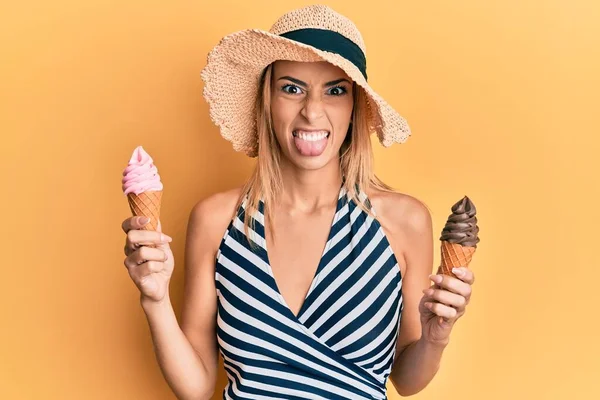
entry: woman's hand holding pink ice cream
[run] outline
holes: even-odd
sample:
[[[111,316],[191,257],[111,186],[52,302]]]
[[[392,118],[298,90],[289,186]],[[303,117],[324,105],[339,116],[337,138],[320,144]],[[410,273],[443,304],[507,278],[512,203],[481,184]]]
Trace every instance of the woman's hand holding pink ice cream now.
[[[133,216],[123,221],[122,228],[126,234],[125,252],[126,258],[124,262],[130,276],[140,291],[142,302],[161,302],[169,297],[168,286],[174,267],[174,259],[169,243],[172,239],[162,233],[160,221],[160,211],[163,187],[157,168],[151,156],[141,146],[137,146],[134,151],[122,175],[122,189],[128,200]]]
[[[138,216],[132,216],[123,221],[122,228],[126,234],[125,251],[126,258],[124,264],[128,271],[131,278],[140,291],[141,295],[141,301],[161,302],[169,299],[168,287],[174,268],[174,258],[169,244],[173,239],[162,233],[160,222],[157,231],[142,229],[149,221],[148,217]]]

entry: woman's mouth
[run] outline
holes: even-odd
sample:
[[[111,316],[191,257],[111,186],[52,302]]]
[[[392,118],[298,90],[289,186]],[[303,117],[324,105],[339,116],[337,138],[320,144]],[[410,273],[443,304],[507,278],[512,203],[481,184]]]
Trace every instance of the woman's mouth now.
[[[322,154],[326,147],[330,132],[326,130],[314,130],[308,131],[297,129],[292,132],[294,139],[294,143],[299,153],[303,156],[318,156]]]

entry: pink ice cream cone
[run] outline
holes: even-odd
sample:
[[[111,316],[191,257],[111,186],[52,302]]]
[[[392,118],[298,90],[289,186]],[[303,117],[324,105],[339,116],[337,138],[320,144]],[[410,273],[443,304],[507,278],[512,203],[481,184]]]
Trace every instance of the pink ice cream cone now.
[[[160,214],[163,186],[160,177],[151,157],[140,145],[134,151],[128,164],[123,172],[122,189],[128,200],[131,211],[134,216],[147,216],[151,221],[141,229],[148,230],[157,230]]]

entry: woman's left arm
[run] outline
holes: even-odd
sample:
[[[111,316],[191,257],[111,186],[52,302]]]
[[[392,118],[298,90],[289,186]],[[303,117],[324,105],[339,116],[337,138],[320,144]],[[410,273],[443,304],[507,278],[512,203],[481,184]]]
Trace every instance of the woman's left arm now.
[[[393,249],[404,249],[403,254],[406,267],[402,285],[404,307],[396,349],[395,361],[389,378],[400,395],[409,396],[418,393],[426,387],[438,371],[444,349],[448,344],[451,331],[455,323],[464,313],[471,294],[471,286],[474,280],[473,272],[463,267],[464,274],[453,277],[438,275],[430,275],[433,265],[433,244],[432,221],[428,208],[415,198],[409,197],[402,199],[396,197],[393,202],[399,203],[392,209],[387,207],[386,225],[390,227],[388,235]]]

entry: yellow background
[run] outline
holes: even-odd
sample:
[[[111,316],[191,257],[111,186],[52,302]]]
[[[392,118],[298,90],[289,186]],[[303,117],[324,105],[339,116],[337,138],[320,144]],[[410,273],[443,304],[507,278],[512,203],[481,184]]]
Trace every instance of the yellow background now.
[[[124,235],[119,225],[130,213],[120,186],[121,174],[134,147],[141,144],[154,157],[165,185],[162,222],[165,232],[173,236],[176,267],[170,290],[177,315],[181,307],[184,236],[189,210],[202,197],[243,183],[254,162],[234,152],[210,122],[199,76],[209,50],[227,33],[250,27],[266,29],[284,12],[310,2],[298,1],[159,1],[57,0],[42,2],[3,2],[0,11],[0,122],[0,188],[3,216],[1,263],[0,399],[174,399],[155,361],[147,323],[138,302],[138,292],[123,267]],[[408,119],[414,134],[405,145],[384,149],[376,143],[377,174],[401,191],[420,198],[432,208],[436,241],[453,203],[468,194],[478,207],[481,241],[472,266],[476,274],[473,298],[464,317],[457,323],[437,377],[414,399],[600,399],[598,292],[599,163],[600,3],[591,0],[429,1],[337,1],[327,3],[356,22],[367,43],[370,84]],[[215,399],[219,398],[226,376],[221,372]],[[389,399],[399,398],[389,383]]]

